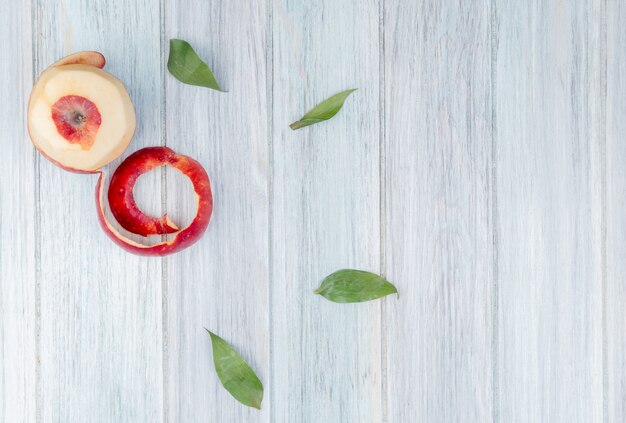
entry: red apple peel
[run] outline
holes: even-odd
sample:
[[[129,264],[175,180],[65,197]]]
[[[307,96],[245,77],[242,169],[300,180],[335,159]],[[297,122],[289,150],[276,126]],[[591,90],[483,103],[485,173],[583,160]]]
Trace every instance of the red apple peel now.
[[[81,51],[76,53],[71,54],[59,60],[51,65],[51,67],[56,66],[61,66],[73,64],[80,64],[93,66],[103,69],[106,63],[106,60],[102,53],[95,51]]]
[[[212,212],[212,194],[209,177],[200,163],[189,157],[176,153],[168,147],[147,147],[132,154],[122,162],[113,175],[108,193],[109,205],[114,216],[120,225],[131,232],[145,236],[152,234],[163,234],[177,232],[173,239],[149,246],[138,243],[122,235],[105,219],[103,203],[104,185],[104,172],[100,170],[100,174],[96,188],[96,198],[98,219],[106,234],[117,244],[128,251],[139,255],[154,256],[162,256],[174,253],[186,248],[196,242],[205,231],[209,223]],[[197,213],[190,225],[180,230],[168,219],[167,215],[157,218],[145,215],[137,206],[132,193],[132,189],[140,175],[163,165],[169,165],[179,170],[190,179],[197,197]]]

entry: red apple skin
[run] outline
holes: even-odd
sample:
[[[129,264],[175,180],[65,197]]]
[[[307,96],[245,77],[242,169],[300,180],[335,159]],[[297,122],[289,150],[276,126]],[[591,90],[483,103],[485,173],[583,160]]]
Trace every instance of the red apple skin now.
[[[147,256],[162,256],[172,254],[187,248],[197,241],[207,228],[212,214],[213,203],[209,177],[200,163],[189,157],[177,153],[166,147],[147,147],[136,152],[123,161],[115,172],[115,185],[112,177],[113,194],[109,188],[110,207],[115,217],[123,227],[137,234],[160,234],[172,232],[175,228],[169,225],[166,216],[156,218],[145,215],[137,207],[132,194],[132,189],[138,177],[142,174],[162,165],[169,165],[176,168],[188,177],[191,181],[198,198],[197,213],[190,225],[177,232],[173,239],[150,246],[141,245],[123,236],[110,225],[105,216],[102,200],[104,188],[104,173],[100,172],[96,190],[96,198],[98,219],[105,233],[118,245],[131,253]]]
[[[174,225],[167,219],[167,215],[157,218],[145,215],[138,207],[133,197],[133,188],[139,176],[165,164],[173,165],[180,160],[177,155],[171,149],[155,148],[146,148],[132,154],[121,163],[112,176],[108,191],[108,201],[114,217],[123,228],[135,234],[146,236],[156,234],[167,234],[176,232],[180,229]]]
[[[52,105],[51,112],[54,123],[59,134],[69,142],[73,144],[78,144],[84,149],[89,149],[93,146],[97,132],[102,122],[101,114],[95,104],[85,97],[73,95],[67,95],[60,98]],[[79,112],[82,116],[76,116]]]

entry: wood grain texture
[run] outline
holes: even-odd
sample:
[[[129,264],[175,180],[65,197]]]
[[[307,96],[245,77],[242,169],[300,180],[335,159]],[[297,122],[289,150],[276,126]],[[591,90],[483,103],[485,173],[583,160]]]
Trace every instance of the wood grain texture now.
[[[597,422],[602,420],[603,410],[602,363],[602,246],[601,145],[602,141],[601,96],[602,63],[600,2],[511,2],[497,0],[494,12],[498,23],[496,72],[497,184],[498,279],[499,289],[498,368],[499,400],[497,404],[501,421]]]
[[[7,3],[3,8],[0,20],[0,38],[5,46],[10,46],[9,56],[0,62],[0,115],[6,117],[0,120],[0,142],[3,150],[2,155],[6,160],[0,168],[0,422],[15,423],[36,422],[36,397],[36,258],[35,239],[36,217],[36,196],[35,153],[26,132],[25,113],[32,81],[31,17],[29,1]]]
[[[214,198],[213,218],[204,237],[193,247],[167,259],[167,402],[169,422],[270,422],[269,331],[269,209],[268,190],[269,170],[267,101],[266,38],[268,13],[265,3],[238,0],[228,2],[166,1],[166,42],[171,38],[181,38],[189,41],[201,57],[209,64],[226,93],[185,85],[167,75],[166,118],[167,146],[201,161],[211,178]],[[242,406],[221,386],[213,367],[210,339],[203,326],[214,332],[233,345],[250,364],[266,387],[261,411]],[[167,171],[167,207],[175,212],[173,218],[185,220],[195,213],[195,201],[175,171]]]
[[[111,0],[107,2],[28,0],[4,3],[0,15],[0,37],[8,60],[0,60],[0,117],[0,140],[3,161],[0,167],[0,423],[45,422],[359,422],[626,422],[626,217],[626,54],[626,7],[620,0],[548,1],[469,0],[465,1],[340,0],[296,1]],[[115,246],[98,227],[93,196],[96,177],[64,172],[34,152],[26,132],[26,105],[33,77],[62,55],[81,49],[98,49],[107,56],[107,69],[126,83],[136,107],[139,128],[127,154],[142,147],[163,143],[202,162],[211,177],[215,202],[213,219],[205,236],[193,247],[166,260],[131,256]],[[262,412],[242,406],[223,389],[213,369],[210,340],[203,325],[233,344],[257,372],[266,387]],[[401,297],[355,305],[337,305],[311,293],[326,275],[344,266],[384,273],[398,288]],[[160,170],[141,177],[135,191],[141,208],[155,215],[166,209],[178,224],[188,223],[196,211],[191,185],[178,171]],[[209,64],[227,94],[181,84],[167,73],[168,40],[186,38]],[[358,89],[333,120],[293,132],[288,125],[321,100],[353,86]]]
[[[626,54],[626,28],[623,24],[626,20],[626,4],[620,1],[610,0],[607,4],[607,35],[606,124],[606,249],[607,271],[605,299],[605,356],[606,422],[626,422],[626,263],[626,167]]]
[[[41,221],[38,237],[41,253],[40,297],[41,389],[38,407],[41,422],[113,421],[118,422],[156,422],[162,418],[161,260],[134,256],[121,250],[106,237],[97,222],[93,197],[96,177],[67,173],[41,158],[39,168]],[[76,50],[93,49],[103,52],[107,59],[106,69],[126,83],[137,112],[138,127],[129,151],[160,142],[161,67],[159,17],[159,2],[155,0],[132,1],[115,0],[103,3],[84,1],[40,2],[35,9],[38,32],[35,47],[38,73],[55,60]],[[160,176],[156,171],[142,180],[145,191],[139,193],[142,206],[149,211],[158,211],[161,197]],[[118,160],[108,167],[114,170]]]
[[[348,305],[331,303],[312,292],[325,276],[340,268],[356,268],[379,273],[380,229],[379,202],[379,66],[378,1],[327,0],[307,3],[275,0],[273,4],[273,97],[272,272],[271,301],[272,331],[272,422],[378,422],[382,421],[380,307],[378,302]],[[288,126],[316,104],[332,95],[349,88],[360,88],[347,99],[342,110],[332,120],[295,131]]]
[[[490,2],[480,0],[454,3],[434,1],[419,2],[385,1],[385,55],[386,269],[388,278],[398,286],[400,301],[387,300],[388,422],[443,421],[488,422],[492,417],[492,350],[493,250],[491,161],[492,157],[490,63]]]

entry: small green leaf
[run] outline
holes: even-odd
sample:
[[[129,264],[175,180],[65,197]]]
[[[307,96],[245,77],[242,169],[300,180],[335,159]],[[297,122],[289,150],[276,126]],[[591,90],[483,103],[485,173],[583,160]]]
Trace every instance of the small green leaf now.
[[[222,384],[225,388],[233,397],[246,406],[253,407],[260,410],[263,397],[263,385],[254,372],[241,356],[225,341],[221,338],[205,328],[211,337],[215,370]]]
[[[189,43],[183,40],[177,39],[170,39],[170,48],[167,66],[170,73],[181,82],[192,85],[206,87],[223,92],[216,80],[210,68],[197,54]]]
[[[331,301],[339,303],[347,303],[362,302],[380,298],[393,293],[397,294],[397,290],[393,284],[376,274],[364,271],[349,269],[344,269],[335,272],[325,278],[319,288],[314,292],[322,296]]]
[[[330,119],[337,114],[342,107],[347,97],[357,89],[350,89],[334,95],[315,106],[314,108],[309,111],[299,120],[291,124],[290,129],[295,130],[304,127]]]

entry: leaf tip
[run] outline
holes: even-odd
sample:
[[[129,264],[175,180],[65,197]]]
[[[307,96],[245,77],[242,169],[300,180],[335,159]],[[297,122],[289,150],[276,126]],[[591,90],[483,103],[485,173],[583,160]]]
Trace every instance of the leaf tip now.
[[[397,297],[398,300],[400,297],[399,293],[396,287],[394,286],[396,285],[391,284],[391,285],[393,289],[392,293],[395,293]]]
[[[215,86],[213,87],[206,87],[212,89],[221,93],[228,93],[228,91],[223,89],[219,83],[215,79]]]
[[[289,125],[290,128],[295,131],[296,130],[302,128],[301,123],[300,121],[296,121]]]
[[[191,46],[188,42],[182,39],[175,38],[171,38],[169,41],[169,43],[170,47],[171,47],[177,44]]]

